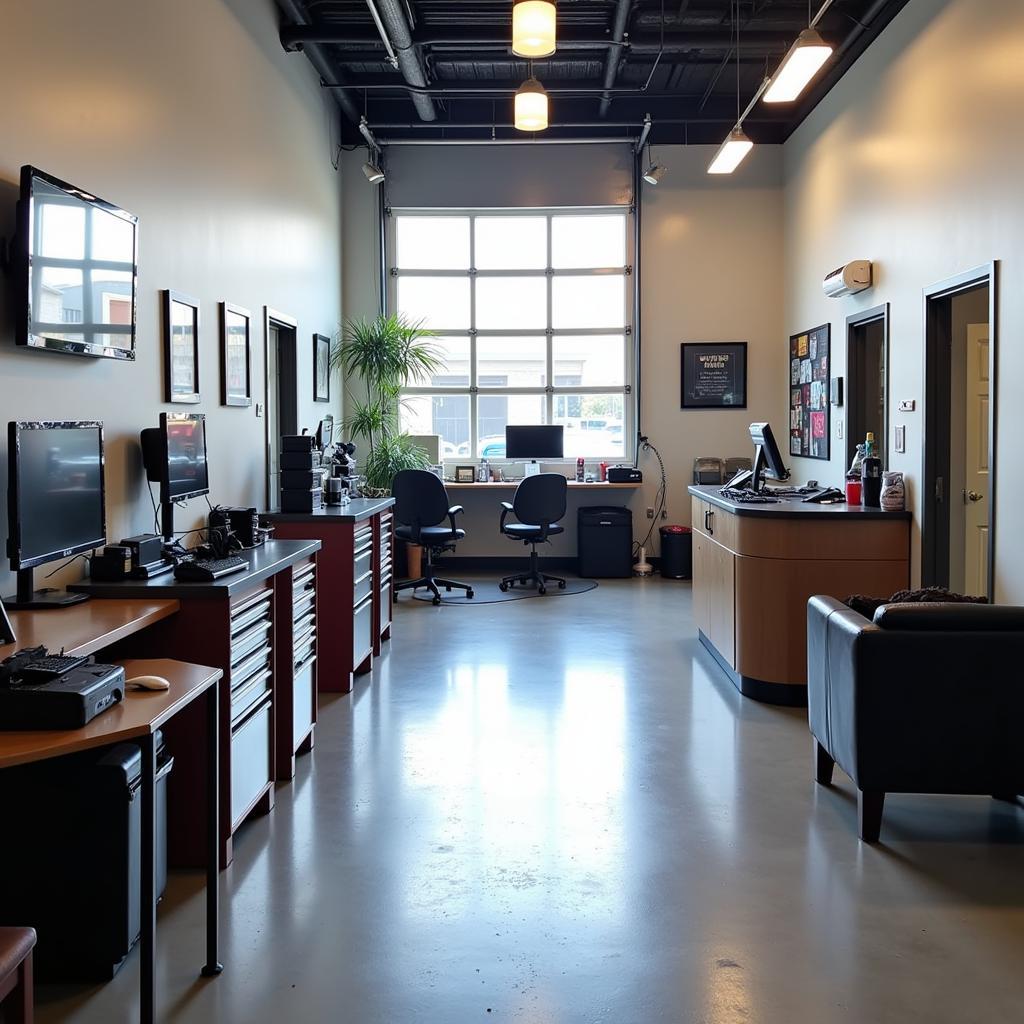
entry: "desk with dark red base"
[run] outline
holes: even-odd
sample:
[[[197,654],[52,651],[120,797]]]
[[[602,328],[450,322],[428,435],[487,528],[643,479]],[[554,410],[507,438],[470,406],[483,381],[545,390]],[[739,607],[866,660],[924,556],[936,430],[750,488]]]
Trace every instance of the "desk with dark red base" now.
[[[348,693],[353,687],[353,676],[371,670],[373,657],[381,653],[383,640],[390,639],[392,619],[393,545],[393,497],[377,499],[355,499],[346,506],[328,506],[311,513],[272,513],[267,516],[278,538],[314,538],[320,543],[320,625],[318,636],[320,663],[318,682],[320,691]]]

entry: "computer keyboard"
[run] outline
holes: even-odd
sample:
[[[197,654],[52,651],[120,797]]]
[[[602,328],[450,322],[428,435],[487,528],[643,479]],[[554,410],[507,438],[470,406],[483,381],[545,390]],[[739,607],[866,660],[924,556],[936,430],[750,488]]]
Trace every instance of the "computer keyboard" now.
[[[21,668],[20,675],[26,681],[41,682],[56,678],[88,662],[90,658],[82,656],[70,656],[48,655],[29,662]]]
[[[236,556],[230,556],[220,559],[197,559],[180,562],[175,568],[174,573],[176,579],[188,582],[208,582],[247,568],[249,563],[243,558]]]

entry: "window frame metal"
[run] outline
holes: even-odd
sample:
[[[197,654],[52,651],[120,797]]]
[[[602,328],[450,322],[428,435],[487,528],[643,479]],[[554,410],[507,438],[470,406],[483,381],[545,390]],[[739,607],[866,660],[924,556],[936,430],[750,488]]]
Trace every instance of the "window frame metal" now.
[[[588,456],[591,461],[605,458],[632,461],[635,457],[636,429],[635,387],[636,355],[633,333],[633,277],[635,257],[632,219],[636,213],[630,204],[579,207],[458,208],[389,207],[387,211],[387,253],[395,255],[388,272],[387,310],[397,310],[398,279],[405,277],[469,279],[469,326],[461,329],[435,328],[439,337],[469,338],[469,384],[465,386],[412,386],[403,389],[402,396],[446,396],[465,395],[469,397],[470,456],[449,457],[449,461],[478,460],[478,396],[542,396],[546,424],[552,423],[557,395],[621,395],[623,400],[623,453],[610,452]],[[466,217],[469,221],[469,267],[465,269],[437,269],[403,268],[397,265],[397,218],[404,216],[427,217]],[[625,265],[620,267],[560,268],[552,267],[554,216],[598,216],[610,214],[623,215]],[[546,267],[530,269],[476,269],[475,264],[475,222],[478,217],[546,217]],[[555,328],[552,323],[554,277],[620,276],[623,283],[623,323],[621,327]],[[546,282],[546,327],[477,329],[476,280],[487,278],[542,277]],[[623,384],[606,386],[556,386],[554,382],[554,338],[559,337],[604,337],[621,334],[623,341]],[[479,386],[477,339],[483,337],[514,338],[518,337],[543,338],[545,343],[545,386]],[[488,459],[499,464],[515,461],[506,459]]]

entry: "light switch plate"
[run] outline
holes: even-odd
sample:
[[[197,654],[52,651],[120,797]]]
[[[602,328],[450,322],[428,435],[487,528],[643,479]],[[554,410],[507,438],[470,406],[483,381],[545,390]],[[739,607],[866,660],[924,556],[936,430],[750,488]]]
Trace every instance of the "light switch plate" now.
[[[841,419],[837,419],[836,424],[836,435],[837,439],[843,439],[844,435],[844,421]]]
[[[895,428],[895,439],[894,448],[896,453],[906,453],[906,429],[905,425],[897,425]]]
[[[915,411],[916,405],[916,401],[911,399],[912,400],[901,400],[899,403],[899,411],[904,412],[911,412]]]
[[[263,403],[256,402],[255,405],[255,414],[257,418],[262,418],[263,414]]]

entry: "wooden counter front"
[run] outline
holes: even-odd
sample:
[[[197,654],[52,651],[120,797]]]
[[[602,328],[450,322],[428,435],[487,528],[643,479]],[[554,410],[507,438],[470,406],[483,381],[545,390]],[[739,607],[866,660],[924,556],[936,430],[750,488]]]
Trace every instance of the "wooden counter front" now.
[[[885,597],[909,585],[910,516],[906,513],[884,513],[857,507],[808,505],[796,500],[764,505],[738,505],[721,498],[717,488],[691,487],[693,538],[693,608],[701,640],[742,693],[771,703],[799,705],[806,702],[806,603],[812,595],[823,594],[842,599],[854,593]]]

